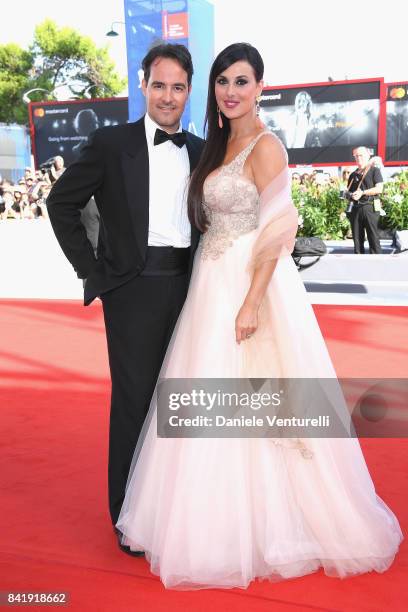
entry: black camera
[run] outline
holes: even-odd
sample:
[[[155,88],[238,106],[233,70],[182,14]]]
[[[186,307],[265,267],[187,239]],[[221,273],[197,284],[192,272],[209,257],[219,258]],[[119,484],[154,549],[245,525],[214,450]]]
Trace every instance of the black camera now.
[[[340,197],[348,202],[348,205],[345,212],[348,216],[350,214],[353,208],[354,204],[354,202],[352,198],[352,194],[346,189],[340,191]]]

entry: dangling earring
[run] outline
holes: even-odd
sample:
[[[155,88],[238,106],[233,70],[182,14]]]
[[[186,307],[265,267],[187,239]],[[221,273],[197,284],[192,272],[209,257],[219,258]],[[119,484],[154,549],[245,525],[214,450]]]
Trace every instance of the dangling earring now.
[[[218,121],[218,125],[220,129],[223,129],[223,122],[221,114],[221,112],[218,106],[217,105]]]
[[[257,96],[256,99],[256,116],[259,117],[260,111],[260,104],[261,96]]]

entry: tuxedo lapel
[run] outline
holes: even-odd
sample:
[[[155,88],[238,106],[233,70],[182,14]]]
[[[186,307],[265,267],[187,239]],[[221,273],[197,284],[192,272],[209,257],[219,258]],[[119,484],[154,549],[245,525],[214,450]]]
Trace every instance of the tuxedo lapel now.
[[[190,173],[194,170],[197,165],[200,158],[201,152],[201,148],[197,147],[192,138],[190,133],[184,130],[183,130],[186,135],[186,143],[190,164]]]
[[[133,124],[129,124],[129,138],[124,147],[121,160],[124,177],[125,189],[126,197],[130,212],[134,231],[136,239],[136,246],[140,253],[142,260],[145,260],[148,240],[149,214],[149,162],[147,145],[144,122],[144,117]]]

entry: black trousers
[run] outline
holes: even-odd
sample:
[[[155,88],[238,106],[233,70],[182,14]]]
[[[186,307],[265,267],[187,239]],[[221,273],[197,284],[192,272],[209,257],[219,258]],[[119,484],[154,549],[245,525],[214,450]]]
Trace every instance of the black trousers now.
[[[378,224],[379,224],[380,213],[374,211],[372,202],[365,204],[354,204],[353,208],[350,215],[350,221],[354,245],[354,252],[358,254],[364,254],[364,247],[365,231],[367,234],[367,238],[369,245],[369,250],[371,254],[381,254],[381,249]]]
[[[188,275],[182,274],[177,276],[137,276],[127,283],[101,296],[105,321],[112,386],[109,441],[109,458],[108,471],[109,505],[112,524],[116,524],[124,498],[126,483],[135,447],[145,418],[147,413],[167,347],[187,293]]]

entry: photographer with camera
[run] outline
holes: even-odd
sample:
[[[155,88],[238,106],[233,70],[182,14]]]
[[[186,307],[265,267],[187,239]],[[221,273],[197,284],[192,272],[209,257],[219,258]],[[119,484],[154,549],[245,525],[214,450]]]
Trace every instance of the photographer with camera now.
[[[358,166],[356,170],[350,175],[345,196],[350,203],[347,210],[348,217],[350,221],[354,245],[354,253],[359,254],[364,254],[364,240],[366,231],[370,254],[381,254],[381,250],[378,227],[381,207],[381,203],[378,197],[383,192],[383,178],[380,169],[370,163],[370,152],[366,147],[361,146],[353,149],[353,156]]]
[[[48,219],[48,212],[46,206],[46,200],[51,188],[51,184],[46,180],[39,180],[35,185],[29,194],[30,209],[32,212],[33,218],[37,218]]]
[[[63,157],[59,155],[55,157],[48,174],[49,179],[52,184],[57,181],[60,176],[62,175],[66,168],[65,169],[64,161]]]

